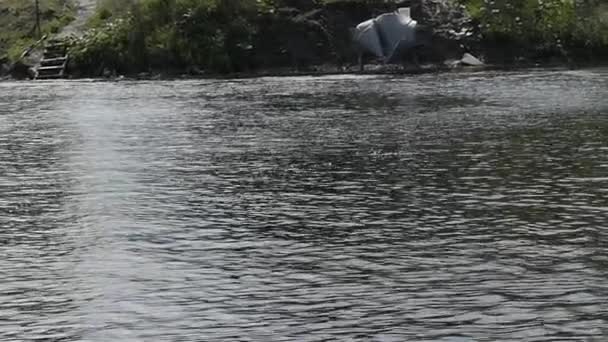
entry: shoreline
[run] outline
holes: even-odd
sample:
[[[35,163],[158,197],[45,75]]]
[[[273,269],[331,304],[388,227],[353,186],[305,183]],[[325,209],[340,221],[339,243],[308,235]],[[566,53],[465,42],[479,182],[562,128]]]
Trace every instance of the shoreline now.
[[[480,66],[463,66],[429,65],[418,68],[404,68],[400,66],[387,66],[372,64],[367,65],[368,68],[362,71],[351,68],[342,68],[327,66],[321,66],[310,68],[313,70],[293,70],[281,68],[247,72],[239,72],[223,74],[204,73],[156,72],[140,73],[136,75],[119,75],[104,77],[71,77],[53,80],[43,80],[46,82],[87,80],[102,81],[160,81],[183,80],[212,80],[249,79],[269,77],[317,77],[342,75],[363,76],[412,76],[434,74],[446,74],[450,73],[463,74],[494,71],[501,72],[535,70],[557,71],[564,70],[581,70],[608,67],[608,63],[598,63],[574,65],[566,63],[554,63],[548,64],[531,63],[527,64],[491,64]],[[8,76],[0,77],[0,82],[15,81],[35,81],[32,79],[18,79]]]

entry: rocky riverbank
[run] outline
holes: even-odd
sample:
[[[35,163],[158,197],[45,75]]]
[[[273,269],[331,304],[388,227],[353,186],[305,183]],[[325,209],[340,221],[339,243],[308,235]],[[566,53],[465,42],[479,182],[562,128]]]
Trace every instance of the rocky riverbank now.
[[[364,56],[364,62],[369,65],[365,72],[393,72],[410,73],[451,70],[464,53],[472,53],[494,66],[585,65],[602,62],[608,54],[608,24],[603,7],[591,2],[584,7],[556,0],[548,0],[534,12],[517,11],[509,1],[499,0],[487,4],[476,0],[462,0],[458,2],[443,0],[386,1],[382,0],[324,0],[224,1],[186,0],[179,2],[164,0],[143,0],[129,5],[111,0],[104,0],[90,22],[90,28],[69,38],[71,61],[69,66],[72,77],[105,77],[153,75],[180,75],[212,77],[223,75],[307,74],[358,72],[358,50],[353,42],[351,30],[360,22],[400,7],[411,7],[413,19],[432,33],[431,43],[416,51],[417,61],[422,67],[413,67],[410,59],[399,60],[396,66],[386,66],[372,56]]]

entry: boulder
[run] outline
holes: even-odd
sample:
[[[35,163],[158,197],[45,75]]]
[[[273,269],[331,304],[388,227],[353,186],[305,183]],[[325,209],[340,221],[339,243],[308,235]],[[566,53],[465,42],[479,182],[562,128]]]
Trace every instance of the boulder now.
[[[483,62],[471,54],[469,53],[465,53],[460,61],[463,65],[468,66],[483,66],[484,64]]]
[[[8,75],[10,68],[8,65],[9,64],[0,64],[0,77],[4,77],[4,76]]]
[[[453,68],[466,67],[480,67],[485,65],[485,63],[476,57],[469,53],[464,53],[463,57],[462,58],[457,60],[453,59],[446,60],[444,63],[447,67]]]
[[[8,58],[4,57],[0,57],[0,77],[4,77],[4,76],[8,75],[10,68]]]
[[[21,80],[28,79],[33,79],[35,76],[35,72],[32,66],[31,66],[19,61],[15,63],[10,67],[8,72],[11,77],[15,79]]]

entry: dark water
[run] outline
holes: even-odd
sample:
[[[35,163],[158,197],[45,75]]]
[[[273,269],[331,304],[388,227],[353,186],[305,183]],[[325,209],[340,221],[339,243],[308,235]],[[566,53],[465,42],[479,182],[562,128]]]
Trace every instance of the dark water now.
[[[456,74],[398,77],[272,78],[228,81],[0,83],[0,341],[605,341],[608,337],[608,69],[580,71]]]

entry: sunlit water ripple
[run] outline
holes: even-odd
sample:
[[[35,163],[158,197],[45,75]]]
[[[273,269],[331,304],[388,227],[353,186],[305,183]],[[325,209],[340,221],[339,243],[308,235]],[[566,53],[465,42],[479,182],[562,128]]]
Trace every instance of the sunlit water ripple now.
[[[608,69],[577,71],[545,71],[430,75],[413,77],[369,77],[271,78],[221,81],[0,83],[0,341],[367,341],[605,341],[608,330]]]

